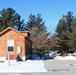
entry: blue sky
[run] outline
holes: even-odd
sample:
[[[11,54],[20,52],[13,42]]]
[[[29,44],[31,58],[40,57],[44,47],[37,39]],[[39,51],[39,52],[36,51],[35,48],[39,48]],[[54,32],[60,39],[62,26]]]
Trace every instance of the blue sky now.
[[[43,21],[45,21],[45,24],[48,30],[49,31],[53,32],[54,31],[56,26],[57,26],[58,20],[60,20],[61,17],[62,19],[62,15],[66,15],[68,11],[72,11],[74,16],[76,16],[76,0],[0,0],[0,10],[4,9],[2,8],[6,8],[10,7],[14,9],[15,11],[16,9],[16,12],[20,14],[22,19],[24,19],[26,24],[27,20],[28,22],[28,18],[30,14],[35,14],[35,15],[39,13],[40,15],[41,13],[41,17],[43,18]]]

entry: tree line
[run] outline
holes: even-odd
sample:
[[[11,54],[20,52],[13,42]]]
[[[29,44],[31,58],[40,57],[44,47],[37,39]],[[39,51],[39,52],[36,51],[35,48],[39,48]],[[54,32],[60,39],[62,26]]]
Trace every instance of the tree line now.
[[[74,15],[73,17],[73,13],[71,11],[66,14],[68,15],[63,15],[61,19],[60,19],[58,23],[54,34],[51,34],[51,32],[47,32],[47,27],[45,25],[45,21],[43,21],[43,19],[40,14],[35,15],[31,14],[29,15],[28,20],[25,24],[24,19],[21,20],[21,16],[12,8],[5,8],[7,9],[2,9],[2,11],[0,11],[0,32],[7,28],[7,27],[11,27],[19,31],[29,31],[31,35],[32,44],[32,48],[33,54],[41,57],[41,58],[47,53],[51,50],[53,51],[68,52],[72,52],[76,50],[75,42],[76,40],[75,41],[76,28],[75,30],[76,26],[75,28],[76,24],[76,19]]]
[[[75,51],[76,51],[76,17],[72,14],[74,13],[70,11],[65,15],[63,15],[61,19],[59,21],[56,28],[56,34],[59,39],[60,37],[60,43],[59,44],[61,45],[60,50],[62,52],[71,52],[71,53]]]

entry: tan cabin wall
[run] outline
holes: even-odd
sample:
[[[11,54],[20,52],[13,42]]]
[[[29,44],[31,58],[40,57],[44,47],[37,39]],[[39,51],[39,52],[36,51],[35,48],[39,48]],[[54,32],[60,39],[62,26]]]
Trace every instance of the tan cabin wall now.
[[[18,53],[17,47],[20,46],[22,51],[21,55],[24,56],[25,56],[25,37],[14,31],[10,29],[11,30],[8,30],[2,34],[0,36],[0,56],[6,56],[8,54],[13,55],[17,55]],[[8,52],[7,49],[7,40],[14,40],[14,51],[12,52]]]
[[[25,48],[26,46],[26,53],[25,51],[26,55],[27,55],[31,54],[32,56],[32,44],[31,40],[28,39],[28,38],[24,38],[26,39],[26,43],[25,41],[26,45]]]

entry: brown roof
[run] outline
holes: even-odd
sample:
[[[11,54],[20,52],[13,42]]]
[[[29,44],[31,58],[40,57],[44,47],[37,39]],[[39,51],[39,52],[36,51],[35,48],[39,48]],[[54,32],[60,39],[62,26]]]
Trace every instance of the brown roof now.
[[[5,32],[10,29],[16,32],[25,37],[27,37],[21,33],[22,31],[19,31],[16,30],[10,27],[9,27],[7,28],[1,32],[0,31],[0,35],[4,33]],[[24,32],[29,34],[31,33],[27,32],[23,31]]]

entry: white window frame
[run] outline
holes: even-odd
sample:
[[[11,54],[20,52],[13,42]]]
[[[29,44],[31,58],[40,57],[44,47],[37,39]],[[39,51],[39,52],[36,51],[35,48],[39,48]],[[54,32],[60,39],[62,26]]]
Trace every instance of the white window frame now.
[[[7,40],[7,50],[9,52],[14,52],[14,44],[14,40],[10,39],[11,40]],[[8,49],[8,47],[11,47],[12,45],[13,49],[12,51],[10,51]]]

